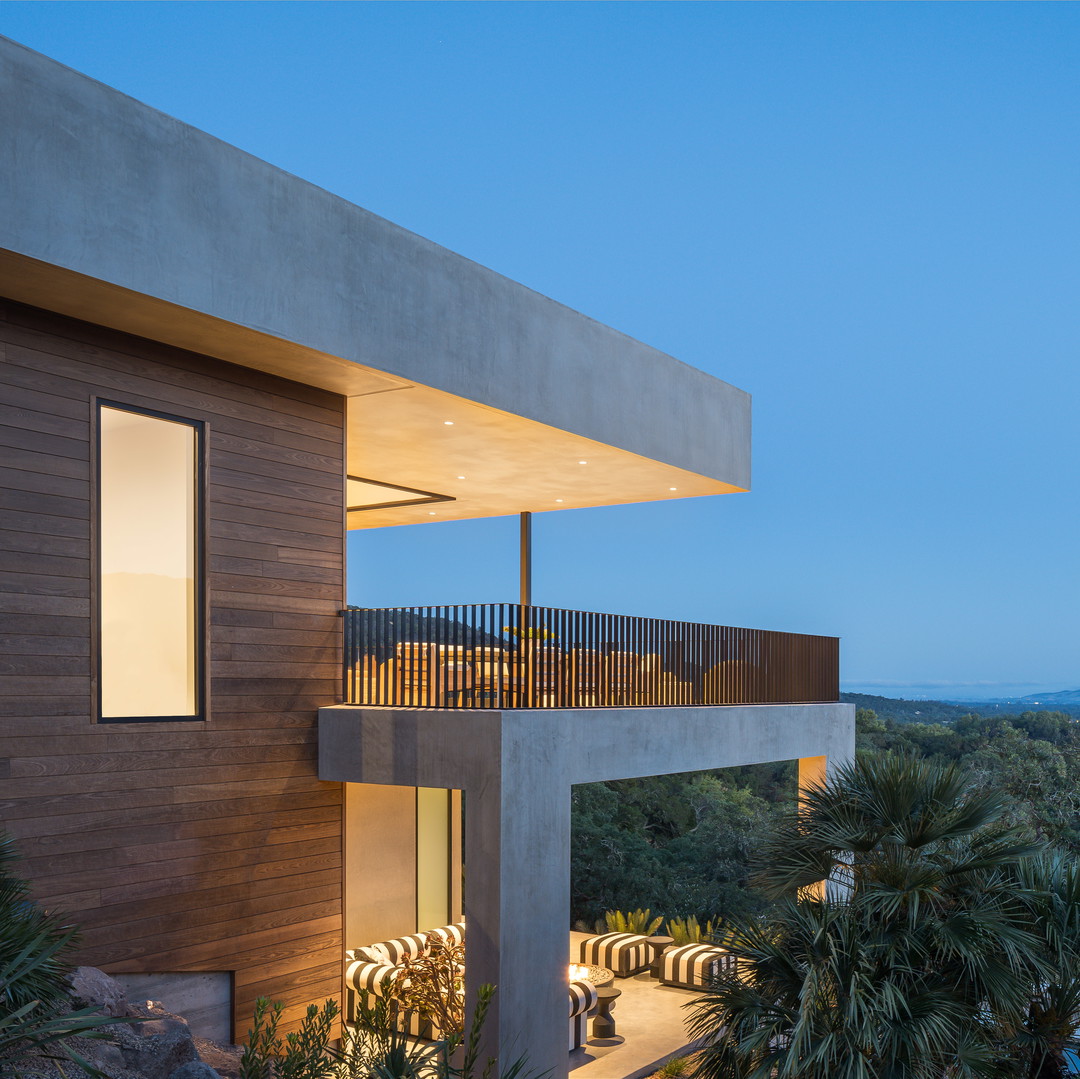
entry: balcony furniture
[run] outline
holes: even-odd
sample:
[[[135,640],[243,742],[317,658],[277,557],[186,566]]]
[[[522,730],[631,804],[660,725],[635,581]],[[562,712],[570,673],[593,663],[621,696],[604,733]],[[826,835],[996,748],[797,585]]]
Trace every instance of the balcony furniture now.
[[[369,654],[360,657],[358,662],[353,663],[349,668],[348,676],[351,693],[356,694],[356,699],[374,699],[377,689],[377,683],[379,666],[374,656]]]
[[[523,691],[524,679],[509,662],[512,653],[498,647],[484,646],[468,649],[466,656],[472,668],[472,684],[469,698],[477,707],[500,708],[517,707]]]
[[[599,990],[588,980],[570,980],[568,997],[569,1003],[569,1051],[572,1052],[584,1044],[588,1035],[588,1020],[590,1012],[596,1007],[599,993],[607,990]]]
[[[704,680],[704,692],[706,700],[729,704],[753,703],[763,697],[762,671],[755,665],[745,660],[726,660],[717,664],[706,672]]]
[[[736,958],[720,947],[703,943],[692,943],[665,951],[661,958],[661,984],[689,989],[707,989],[710,978],[720,970],[735,970]]]
[[[394,656],[387,674],[398,703],[410,706],[441,707],[451,704],[460,704],[464,695],[472,688],[473,676],[464,646],[418,641],[406,641],[396,643]]]
[[[570,652],[568,660],[568,683],[570,702],[574,707],[587,707],[600,705],[604,682],[602,653],[597,649],[577,648]]]
[[[635,653],[626,651],[610,651],[605,658],[605,673],[606,677],[605,696],[605,703],[610,706],[626,706],[640,703],[638,699],[644,684],[642,657]]]
[[[661,959],[665,950],[674,944],[674,937],[662,935],[654,935],[646,939],[646,943],[650,951],[650,977],[655,980],[659,980],[661,973]]]
[[[621,990],[613,987],[605,987],[597,990],[597,1008],[593,1019],[592,1034],[595,1039],[610,1039],[616,1037],[616,1025],[610,1011],[614,1008],[616,999],[621,995]]]
[[[564,662],[563,650],[557,645],[543,644],[526,640],[518,646],[524,650],[524,667],[525,683],[520,706],[525,708],[538,707],[556,707],[561,705],[565,698],[563,678]]]
[[[616,977],[628,977],[648,968],[648,949],[645,943],[647,938],[642,934],[608,933],[587,938],[580,943],[579,961],[584,964],[602,966],[611,969]]]
[[[691,682],[680,679],[676,673],[665,668],[662,657],[656,653],[649,653],[642,657],[642,682],[635,696],[635,703],[644,706],[651,704],[672,705],[687,705],[693,703],[693,686]]]

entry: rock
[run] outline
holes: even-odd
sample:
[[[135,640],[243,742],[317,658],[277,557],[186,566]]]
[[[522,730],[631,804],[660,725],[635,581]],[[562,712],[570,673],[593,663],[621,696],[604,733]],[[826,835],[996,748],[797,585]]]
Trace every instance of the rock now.
[[[172,1073],[169,1079],[221,1079],[217,1071],[208,1064],[200,1060],[195,1060],[181,1066]]]
[[[107,1040],[76,1039],[78,1050],[94,1065],[112,1079],[224,1079],[232,1079],[238,1071],[239,1048],[212,1046],[218,1053],[212,1059],[222,1067],[222,1072],[200,1059],[200,1053],[185,1019],[169,1011],[158,1001],[128,1002],[122,985],[97,968],[80,967],[69,978],[76,1006],[93,1008],[111,1016],[124,1016],[133,1021],[109,1027]],[[52,1079],[65,1079],[57,1069],[46,1068],[42,1073]]]
[[[89,1007],[94,1008],[110,1016],[121,1016],[127,1014],[128,1005],[124,988],[115,980],[99,969],[91,967],[79,967],[69,977],[72,994],[80,1007]]]
[[[232,1044],[221,1044],[200,1037],[196,1034],[194,1041],[201,1060],[209,1065],[224,1079],[240,1079],[243,1048]]]
[[[198,1055],[188,1024],[180,1017],[155,1010],[156,1014],[145,1021],[129,1025],[118,1025],[112,1033],[115,1047],[120,1051],[120,1070],[136,1074],[142,1079],[167,1079],[182,1066],[198,1059]],[[134,1008],[137,1015],[144,1009]]]

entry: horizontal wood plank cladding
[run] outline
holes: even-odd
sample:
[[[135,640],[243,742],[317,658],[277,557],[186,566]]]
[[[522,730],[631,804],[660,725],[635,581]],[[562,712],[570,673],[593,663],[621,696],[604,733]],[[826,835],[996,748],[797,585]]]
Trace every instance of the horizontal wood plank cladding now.
[[[278,955],[297,955],[314,945],[315,941],[331,938],[341,939],[340,915],[331,914],[307,918],[303,937],[294,925],[264,926],[254,931],[240,927],[233,939],[233,955],[236,970],[247,969],[257,964],[263,956],[271,959]],[[165,950],[156,953],[167,970],[181,969],[176,965],[182,962],[191,964],[188,969],[211,969],[209,964],[218,953],[220,947],[215,940],[208,943],[190,943],[173,952]],[[116,961],[114,967],[117,971],[136,972],[140,970],[137,959]]]
[[[20,849],[28,860],[37,857],[52,857],[70,851],[82,853],[95,849],[105,849],[120,845],[126,848],[146,842],[146,828],[151,821],[152,811],[146,811],[138,825],[125,824],[122,817],[96,820],[72,820],[65,832],[58,834],[34,835],[25,829],[18,833]],[[268,811],[261,814],[201,818],[193,817],[175,823],[170,830],[171,840],[178,841],[232,834],[245,834],[256,828],[267,829],[267,812],[273,813],[273,805],[264,801]],[[306,808],[294,808],[267,834],[267,842],[280,843],[295,841],[299,832],[315,825],[335,824],[340,815],[333,804]],[[172,815],[170,807],[162,807],[162,812],[155,823],[166,821]],[[86,826],[80,831],[76,826],[81,823]]]
[[[272,831],[276,815],[323,808],[339,810],[339,803],[327,785],[317,791],[305,791],[267,797],[256,795],[188,804],[181,815],[171,803],[142,807],[137,815],[138,829],[163,824],[173,825],[168,834],[183,837],[183,826],[211,820],[223,820],[230,828],[235,818],[256,814],[259,819],[256,827]],[[47,842],[51,836],[62,836],[76,832],[102,832],[100,836],[89,837],[77,850],[91,849],[96,843],[111,845],[114,832],[131,826],[132,814],[116,808],[5,821],[5,825],[15,838]],[[249,827],[237,823],[236,828]]]
[[[118,972],[233,971],[235,1029],[246,1032],[257,990],[286,1001],[286,1031],[299,1022],[307,1003],[341,995],[341,789],[316,778],[316,709],[339,699],[343,563],[344,400],[335,394],[0,299],[0,821],[17,838],[36,895],[83,925],[80,960]],[[93,718],[93,550],[95,397],[182,416],[206,424],[207,480],[206,516],[208,715],[204,722],[97,724]]]
[[[212,449],[232,453],[244,458],[255,458],[284,464],[302,466],[309,471],[309,482],[313,482],[314,475],[321,472],[329,474],[340,484],[340,462],[337,457],[300,450],[289,447],[214,431],[209,437]]]

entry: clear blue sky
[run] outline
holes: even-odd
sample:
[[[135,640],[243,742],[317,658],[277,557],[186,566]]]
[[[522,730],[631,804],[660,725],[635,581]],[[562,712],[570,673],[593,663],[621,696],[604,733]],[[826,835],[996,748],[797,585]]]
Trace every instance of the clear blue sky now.
[[[894,695],[928,689],[945,696],[1079,687],[1080,511],[1080,6],[1041,4],[688,4],[29,3],[7,0],[0,7],[1,32],[753,393],[755,402],[754,491],[743,496],[543,515],[536,520],[536,599],[540,603],[842,636],[844,683]],[[503,519],[352,534],[350,599],[375,605],[514,599],[516,522]]]

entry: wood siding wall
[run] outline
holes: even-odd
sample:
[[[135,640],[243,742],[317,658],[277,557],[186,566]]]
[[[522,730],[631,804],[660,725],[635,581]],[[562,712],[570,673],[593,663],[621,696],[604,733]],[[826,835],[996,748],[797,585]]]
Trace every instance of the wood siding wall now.
[[[37,898],[70,913],[85,927],[78,960],[116,972],[233,971],[236,1033],[245,1034],[257,995],[285,1000],[290,1030],[307,1003],[341,995],[342,900],[341,787],[316,779],[316,708],[340,700],[340,618],[343,595],[343,397],[0,299],[0,823],[17,837]],[[95,395],[205,421],[208,456],[207,546],[210,692],[208,722],[96,724],[92,712],[92,400]]]

